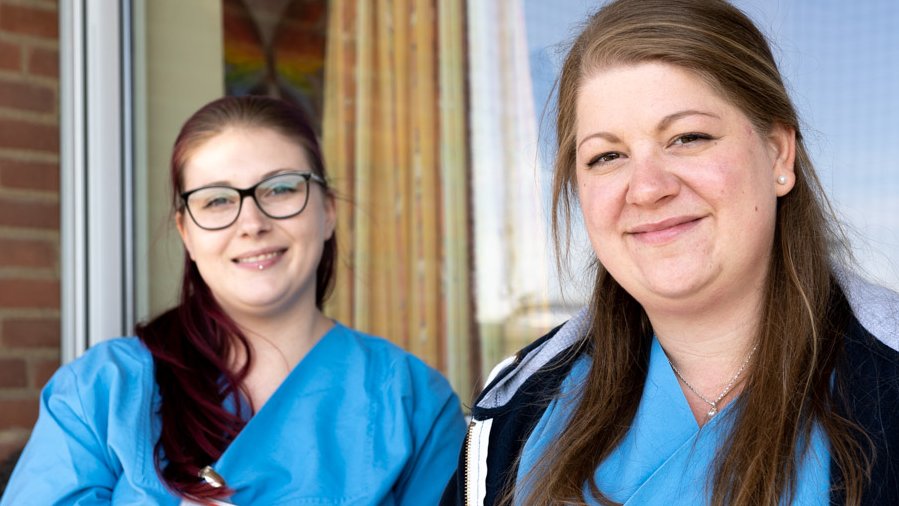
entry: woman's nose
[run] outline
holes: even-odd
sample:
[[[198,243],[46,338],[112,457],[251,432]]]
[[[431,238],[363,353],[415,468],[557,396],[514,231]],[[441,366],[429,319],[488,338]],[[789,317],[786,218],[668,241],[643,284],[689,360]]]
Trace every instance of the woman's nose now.
[[[237,225],[241,234],[255,235],[270,228],[270,218],[261,211],[255,199],[248,195],[243,197],[240,213],[237,220]]]
[[[647,153],[632,157],[631,171],[626,198],[628,204],[639,206],[653,206],[666,201],[679,192],[681,183],[678,177],[667,168],[663,157],[655,153]]]

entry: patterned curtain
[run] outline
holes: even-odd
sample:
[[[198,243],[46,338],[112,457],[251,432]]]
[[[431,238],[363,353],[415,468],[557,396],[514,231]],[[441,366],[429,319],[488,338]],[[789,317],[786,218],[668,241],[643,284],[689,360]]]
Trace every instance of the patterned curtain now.
[[[472,376],[480,369],[470,290],[469,185],[464,76],[464,0],[332,0],[329,7],[328,40],[325,63],[323,138],[326,159],[339,195],[338,241],[340,250],[337,284],[327,312],[344,323],[395,342],[445,372],[465,402],[471,390]]]

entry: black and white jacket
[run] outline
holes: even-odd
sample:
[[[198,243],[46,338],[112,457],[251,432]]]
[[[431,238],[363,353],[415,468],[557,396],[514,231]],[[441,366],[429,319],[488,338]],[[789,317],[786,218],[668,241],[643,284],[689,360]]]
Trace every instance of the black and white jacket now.
[[[585,334],[589,323],[586,308],[573,318],[498,365],[472,408],[472,417],[457,469],[442,498],[441,505],[493,505],[509,480],[513,480],[517,473],[517,459],[532,429],[540,419],[549,402],[580,353],[574,351]],[[835,372],[848,387],[849,416],[863,428],[873,440],[876,450],[873,472],[862,501],[865,506],[899,505],[899,294],[850,275],[841,275],[841,285],[852,308],[854,317],[848,330],[843,359]],[[839,479],[837,466],[831,465],[832,482]],[[842,504],[841,498],[834,493],[831,503]]]

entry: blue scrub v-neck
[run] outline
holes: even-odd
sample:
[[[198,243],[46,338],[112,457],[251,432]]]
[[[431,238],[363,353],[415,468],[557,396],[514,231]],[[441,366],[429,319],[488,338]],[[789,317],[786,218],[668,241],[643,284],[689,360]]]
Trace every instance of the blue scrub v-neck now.
[[[341,504],[404,505],[435,504],[455,467],[465,428],[459,401],[444,378],[421,361],[388,341],[336,324],[289,374],[213,466],[234,492],[227,502],[238,504]],[[154,445],[160,436],[159,399],[152,356],[138,339],[112,339],[91,348],[83,357],[60,368],[42,392],[41,413],[0,504],[157,504],[176,505],[182,502],[160,480],[154,465]]]
[[[599,489],[616,501],[626,505],[661,505],[670,506],[707,504],[709,495],[708,478],[718,451],[728,434],[734,413],[731,402],[701,428],[697,423],[682,390],[658,341],[653,338],[646,383],[639,406],[631,426],[621,443],[598,467],[594,476]],[[558,436],[573,411],[592,362],[591,357],[583,356],[574,365],[561,387],[559,396],[552,401],[529,437],[523,449],[517,479],[522,484],[542,453]],[[813,431],[811,447],[801,466],[794,505],[828,504],[829,498],[829,452],[826,439],[818,429]]]

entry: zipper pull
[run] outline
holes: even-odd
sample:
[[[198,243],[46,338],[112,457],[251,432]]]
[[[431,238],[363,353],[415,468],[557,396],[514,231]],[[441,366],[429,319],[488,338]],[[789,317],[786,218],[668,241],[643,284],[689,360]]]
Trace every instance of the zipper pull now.
[[[220,488],[225,486],[225,481],[222,476],[215,471],[210,465],[207,465],[198,472],[198,476],[202,479],[213,488]]]

